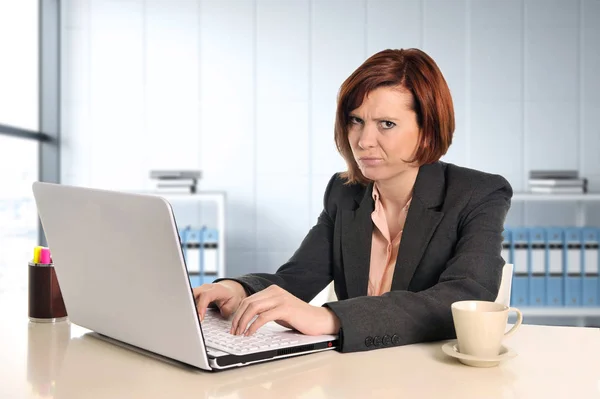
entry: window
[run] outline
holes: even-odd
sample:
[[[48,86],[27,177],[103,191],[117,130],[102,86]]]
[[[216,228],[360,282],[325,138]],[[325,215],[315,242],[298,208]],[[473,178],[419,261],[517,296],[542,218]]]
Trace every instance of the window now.
[[[38,0],[20,0],[18,1],[0,1],[0,52],[2,59],[0,66],[0,124],[13,126],[34,131],[39,131],[38,104],[39,95],[38,60]]]
[[[38,242],[38,220],[36,207],[32,194],[31,185],[38,177],[38,142],[34,140],[28,140],[0,135],[0,281],[0,293],[12,291],[24,292],[26,288],[27,276],[27,263],[32,257],[34,247]]]
[[[38,179],[38,170],[40,142],[36,135],[39,130],[39,19],[38,0],[21,0],[17,1],[0,1],[0,52],[2,59],[0,66],[0,293],[11,292],[26,292],[28,262],[32,257],[33,246],[38,245],[38,223],[37,212],[31,189],[32,182]],[[18,137],[21,132],[28,132],[29,136]]]

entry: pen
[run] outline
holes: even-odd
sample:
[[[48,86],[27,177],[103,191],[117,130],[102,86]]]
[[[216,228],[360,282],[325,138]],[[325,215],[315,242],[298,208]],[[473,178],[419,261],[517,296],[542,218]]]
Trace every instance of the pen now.
[[[40,246],[36,246],[34,249],[33,263],[39,263],[40,260],[41,250],[44,247]]]
[[[44,264],[50,264],[51,262],[50,252],[48,248],[42,247],[40,253],[39,263]]]

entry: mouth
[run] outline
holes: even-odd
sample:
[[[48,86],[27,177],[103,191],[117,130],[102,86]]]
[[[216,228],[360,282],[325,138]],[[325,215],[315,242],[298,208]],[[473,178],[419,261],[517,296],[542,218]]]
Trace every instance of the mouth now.
[[[383,159],[378,157],[359,157],[358,162],[364,166],[376,166],[382,163]]]
[[[360,157],[359,160],[361,161],[365,160],[368,161],[379,160],[382,158],[374,157]]]

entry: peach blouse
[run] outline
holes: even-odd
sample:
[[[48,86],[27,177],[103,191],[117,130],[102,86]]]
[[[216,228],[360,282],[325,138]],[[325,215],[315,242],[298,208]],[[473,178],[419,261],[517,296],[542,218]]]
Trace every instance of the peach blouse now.
[[[402,228],[398,234],[392,238],[389,231],[385,211],[378,192],[376,185],[374,185],[372,195],[375,202],[375,208],[371,215],[374,226],[372,238],[369,279],[368,284],[368,296],[379,296],[390,291],[401,238],[407,214],[412,197],[407,203],[398,217]]]

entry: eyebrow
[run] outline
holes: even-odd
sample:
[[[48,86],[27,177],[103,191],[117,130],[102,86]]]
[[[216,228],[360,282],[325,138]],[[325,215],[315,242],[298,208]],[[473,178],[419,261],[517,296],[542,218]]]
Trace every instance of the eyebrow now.
[[[399,119],[398,118],[386,117],[382,117],[378,118],[374,118],[373,120],[378,121],[399,121]],[[350,112],[349,117],[354,117],[362,120],[364,119],[357,115]]]

